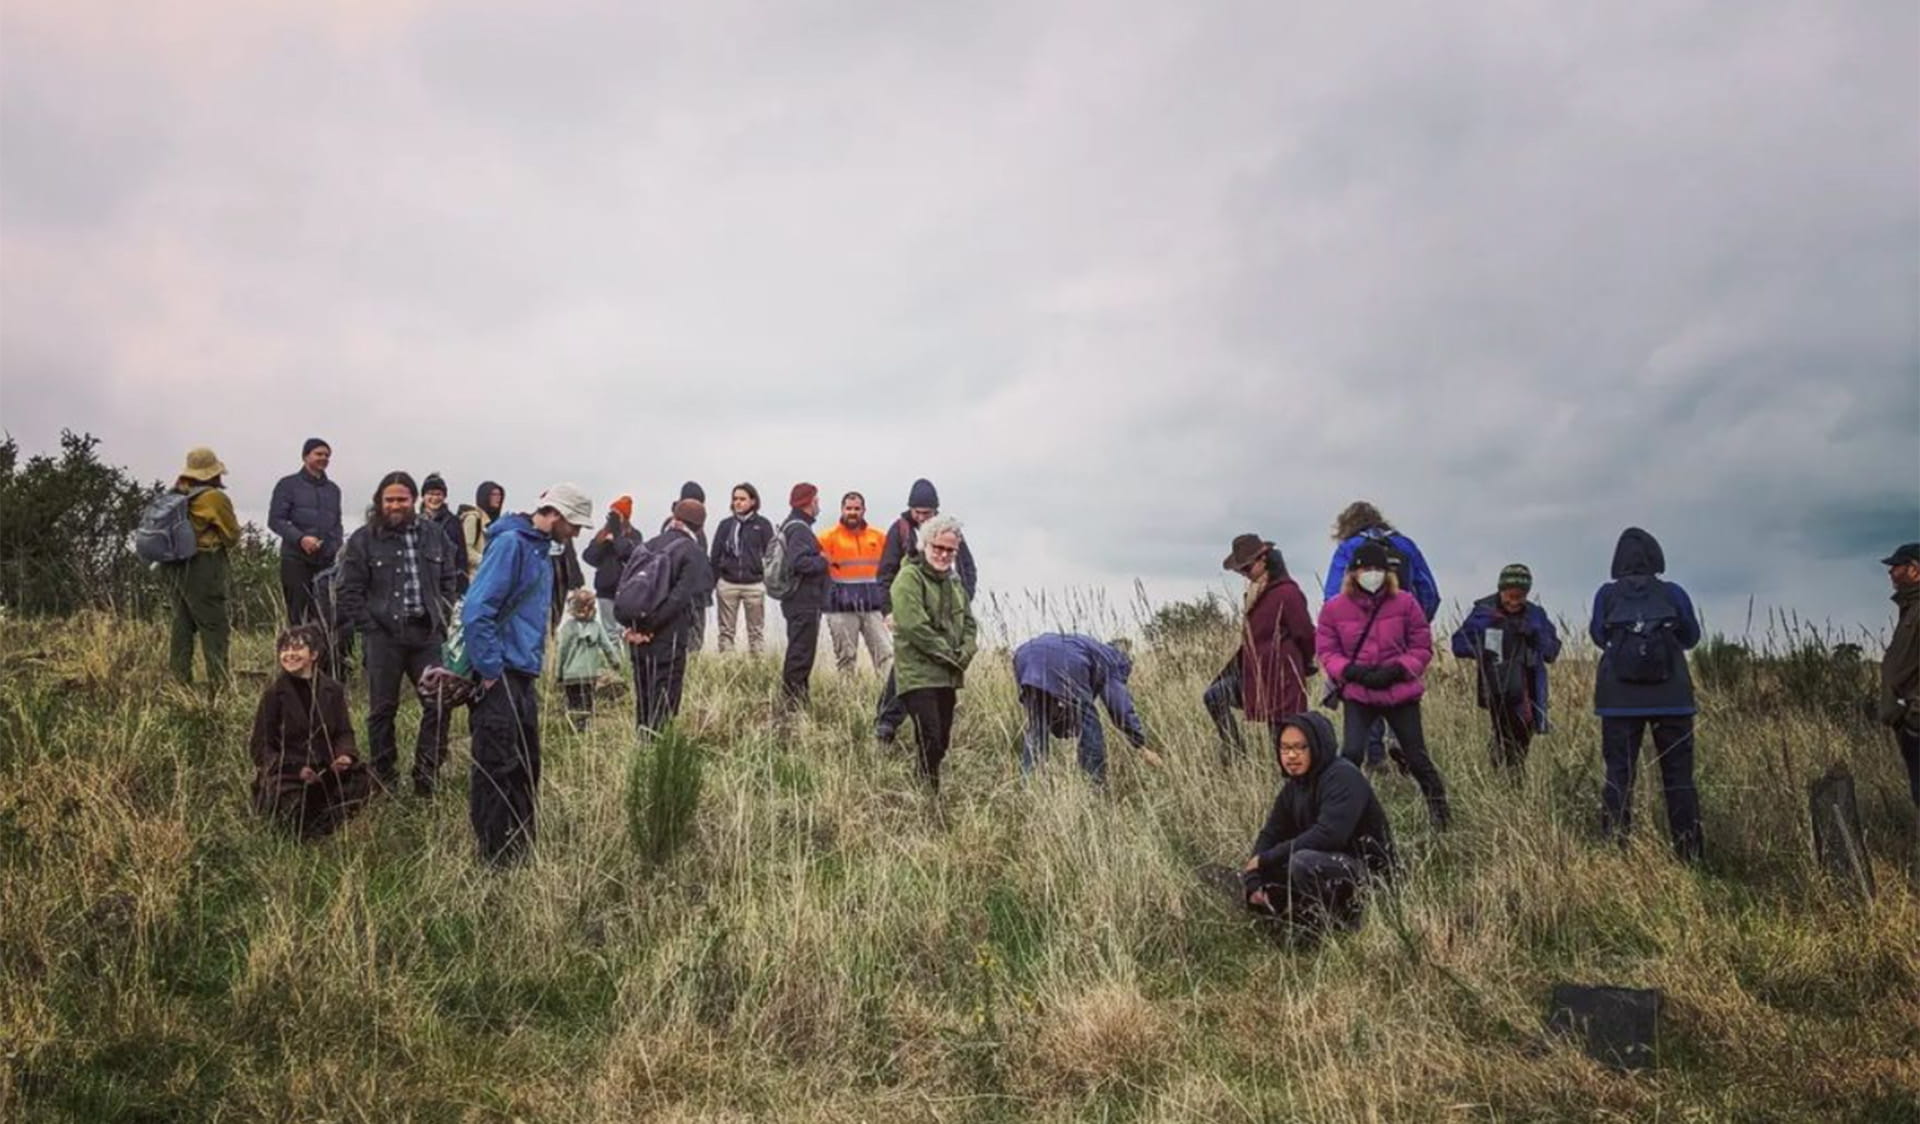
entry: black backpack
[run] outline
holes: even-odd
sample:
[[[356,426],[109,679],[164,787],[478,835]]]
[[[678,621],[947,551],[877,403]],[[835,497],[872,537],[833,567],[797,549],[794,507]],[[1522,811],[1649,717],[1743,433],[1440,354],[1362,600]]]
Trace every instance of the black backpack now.
[[[1654,685],[1666,682],[1673,677],[1675,659],[1680,655],[1677,634],[1681,614],[1664,582],[1650,578],[1626,578],[1617,583],[1602,623],[1608,640],[1606,656],[1615,679],[1628,684]]]

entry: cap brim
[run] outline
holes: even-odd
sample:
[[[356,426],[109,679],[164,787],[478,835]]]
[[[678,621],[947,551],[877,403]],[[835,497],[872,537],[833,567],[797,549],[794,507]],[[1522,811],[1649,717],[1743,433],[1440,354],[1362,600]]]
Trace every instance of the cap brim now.
[[[1920,561],[1920,558],[1907,558],[1897,554],[1881,560],[1881,564],[1886,566],[1893,567],[1899,566],[1918,561]]]
[[[202,470],[184,469],[178,474],[183,478],[204,481],[223,476],[227,473],[227,467],[222,463],[217,463],[210,468]]]

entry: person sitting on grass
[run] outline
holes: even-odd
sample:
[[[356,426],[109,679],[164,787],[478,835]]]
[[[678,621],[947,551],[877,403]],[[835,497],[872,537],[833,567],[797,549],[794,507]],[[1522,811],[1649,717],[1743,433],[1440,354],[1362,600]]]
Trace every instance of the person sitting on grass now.
[[[569,617],[561,626],[557,639],[557,659],[558,675],[564,690],[568,718],[575,732],[585,731],[594,710],[594,690],[602,673],[622,666],[623,653],[597,617],[598,602],[594,588],[575,589],[569,596]]]
[[[271,818],[306,840],[328,835],[363,807],[370,790],[370,776],[358,754],[343,685],[317,668],[320,641],[312,626],[297,626],[282,632],[276,644],[281,673],[265,692],[256,711],[250,743],[255,772],[252,802],[255,813]]]
[[[1361,917],[1360,887],[1370,879],[1390,881],[1397,862],[1389,824],[1383,808],[1359,766],[1342,756],[1330,721],[1317,713],[1305,713],[1283,719],[1275,753],[1285,779],[1241,871],[1246,903],[1256,914],[1283,923],[1290,934],[1310,940],[1330,928],[1354,928]]]

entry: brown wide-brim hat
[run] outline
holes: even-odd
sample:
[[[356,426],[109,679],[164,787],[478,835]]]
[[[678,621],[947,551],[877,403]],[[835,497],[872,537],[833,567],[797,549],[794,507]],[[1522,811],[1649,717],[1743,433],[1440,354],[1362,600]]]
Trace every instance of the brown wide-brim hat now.
[[[187,452],[185,467],[179,472],[180,477],[200,482],[204,482],[225,475],[228,470],[211,449],[206,447],[197,447]]]
[[[1231,551],[1222,563],[1223,569],[1236,572],[1242,571],[1273,548],[1274,544],[1253,533],[1244,533],[1233,538]]]

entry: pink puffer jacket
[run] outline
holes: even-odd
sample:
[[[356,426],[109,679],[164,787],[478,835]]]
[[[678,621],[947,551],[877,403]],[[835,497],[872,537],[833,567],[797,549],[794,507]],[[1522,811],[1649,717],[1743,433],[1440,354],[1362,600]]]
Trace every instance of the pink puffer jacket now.
[[[1347,668],[1354,664],[1397,664],[1406,670],[1408,677],[1386,688],[1371,688],[1347,682],[1341,692],[1345,699],[1368,706],[1393,708],[1418,700],[1424,693],[1423,675],[1433,655],[1430,627],[1415,597],[1405,592],[1375,595],[1345,592],[1324,604],[1315,633],[1317,661],[1330,680],[1344,681]],[[1378,618],[1367,633],[1364,650],[1354,651],[1377,601],[1379,605]]]

